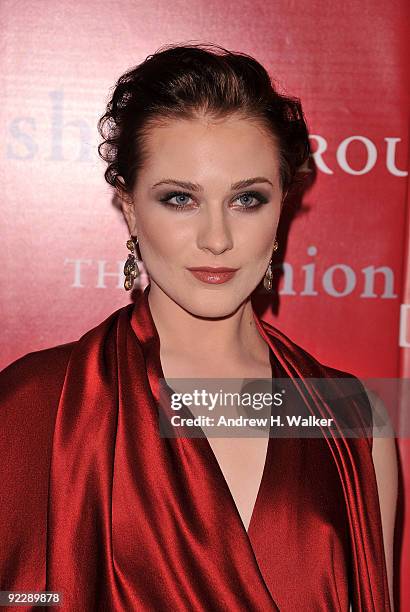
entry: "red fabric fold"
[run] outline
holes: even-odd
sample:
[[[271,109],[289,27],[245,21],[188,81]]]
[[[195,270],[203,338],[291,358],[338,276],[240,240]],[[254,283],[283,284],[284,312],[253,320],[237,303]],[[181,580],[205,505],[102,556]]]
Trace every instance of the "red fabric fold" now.
[[[22,412],[29,411],[28,422],[45,421],[7,468],[1,494],[6,500],[0,522],[0,536],[16,524],[16,539],[8,538],[0,557],[1,590],[52,590],[63,592],[63,610],[129,610],[244,611],[347,610],[351,599],[354,611],[390,611],[377,489],[369,438],[269,439],[265,468],[248,532],[245,528],[218,463],[207,438],[161,438],[158,429],[159,379],[164,378],[160,361],[159,338],[148,306],[149,285],[133,304],[121,308],[74,343],[24,357],[1,372],[0,381],[5,391],[2,402],[8,434],[0,449],[0,460],[5,462],[7,447],[22,440]],[[320,364],[283,334],[253,314],[281,376],[295,378],[350,376]],[[299,391],[313,415],[332,415],[332,407],[308,383]],[[20,465],[27,465],[30,454],[35,454],[32,463],[43,480],[48,474],[48,487],[36,483],[36,473],[27,475]],[[57,372],[46,393],[38,377],[45,372]],[[32,496],[29,509],[22,492],[29,485],[40,492]],[[7,491],[14,475],[19,477],[19,487],[12,497]],[[361,405],[351,403],[353,414],[360,414],[367,400]],[[38,541],[37,556],[26,543]],[[29,532],[28,513],[34,535]]]

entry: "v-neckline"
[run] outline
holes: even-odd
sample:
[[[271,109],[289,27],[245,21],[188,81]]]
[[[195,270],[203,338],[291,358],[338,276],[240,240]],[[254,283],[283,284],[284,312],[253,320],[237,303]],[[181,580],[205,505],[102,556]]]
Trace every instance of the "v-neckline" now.
[[[237,514],[240,522],[245,532],[249,538],[253,529],[253,525],[255,521],[258,508],[264,495],[265,483],[271,462],[272,442],[272,424],[269,414],[269,432],[265,455],[264,464],[255,501],[253,506],[249,523],[247,529],[244,523],[227,480],[219,462],[211,445],[200,424],[196,428],[202,432],[198,439],[204,439],[204,444],[209,461],[213,464],[213,469],[231,501],[231,505],[235,508]],[[158,370],[161,375],[160,378],[164,380],[168,399],[173,390],[166,381],[162,367],[160,356],[158,358]],[[274,362],[274,354],[269,346],[269,355],[270,359],[272,380],[273,380],[275,367]],[[194,417],[188,407],[184,406],[189,416]]]
[[[150,285],[148,285],[138,299],[138,313],[142,318],[138,323],[135,318],[137,302],[134,306],[134,315],[131,320],[131,324],[137,336],[145,347],[145,352],[148,380],[151,392],[158,406],[163,399],[159,386],[160,380],[164,381],[168,397],[171,389],[167,383],[163,370],[160,355],[160,339],[149,305],[148,296]],[[228,483],[208,439],[200,426],[196,426],[202,433],[198,439],[202,440],[203,448],[216,479],[220,482],[245,534],[253,550],[251,537],[259,507],[262,502],[271,461],[272,447],[272,423],[269,417],[269,434],[262,474],[248,527],[246,528]],[[279,367],[272,349],[260,331],[259,333],[268,346],[271,368],[272,382],[276,371],[279,377]],[[253,311],[254,318],[257,322],[257,314]],[[166,405],[166,409],[170,410],[170,405]],[[190,413],[189,408],[185,408]]]
[[[229,498],[231,499],[232,505],[235,509],[241,523],[246,534],[249,538],[255,522],[257,510],[263,497],[266,484],[265,483],[269,469],[271,454],[271,439],[271,431],[272,427],[269,415],[269,422],[270,420],[268,441],[266,448],[264,464],[260,481],[257,493],[251,514],[251,517],[247,529],[243,521],[230,487],[217,458],[207,437],[204,435],[206,441],[205,445],[207,449],[210,461],[213,462],[215,470],[227,493]]]

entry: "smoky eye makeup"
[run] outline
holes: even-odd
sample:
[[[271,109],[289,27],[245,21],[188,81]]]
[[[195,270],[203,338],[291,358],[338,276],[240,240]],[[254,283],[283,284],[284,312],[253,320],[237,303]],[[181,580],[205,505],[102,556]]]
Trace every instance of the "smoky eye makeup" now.
[[[252,212],[259,209],[264,204],[268,203],[270,199],[263,193],[257,190],[248,190],[237,194],[232,200],[233,203],[240,201],[234,208],[244,211],[242,212]],[[184,210],[192,210],[194,199],[192,195],[188,192],[177,190],[166,192],[166,193],[159,197],[159,201],[164,205],[179,211]],[[243,202],[245,198],[248,202]],[[175,202],[170,201],[174,198]]]

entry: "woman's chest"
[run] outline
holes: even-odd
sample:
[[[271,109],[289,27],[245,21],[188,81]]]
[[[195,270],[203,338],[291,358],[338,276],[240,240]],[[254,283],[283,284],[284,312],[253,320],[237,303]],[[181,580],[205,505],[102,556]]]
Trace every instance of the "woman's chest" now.
[[[246,530],[248,530],[259,491],[261,487],[267,454],[269,438],[265,437],[251,437],[231,438],[209,437],[208,441],[217,460],[220,468],[228,486]]]

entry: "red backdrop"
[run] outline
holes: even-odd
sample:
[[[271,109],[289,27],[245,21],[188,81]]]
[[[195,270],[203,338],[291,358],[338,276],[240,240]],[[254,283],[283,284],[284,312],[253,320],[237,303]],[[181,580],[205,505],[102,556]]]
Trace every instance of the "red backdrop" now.
[[[311,135],[317,170],[316,182],[304,197],[304,211],[293,222],[286,249],[285,274],[279,287],[279,312],[267,305],[264,316],[325,363],[363,377],[410,377],[410,270],[408,178],[408,49],[409,33],[406,0],[354,0],[345,4],[314,0],[306,5],[287,1],[208,0],[143,2],[122,0],[92,2],[3,0],[0,5],[3,33],[1,58],[2,197],[0,209],[3,233],[0,268],[3,295],[1,368],[25,353],[76,339],[130,299],[122,287],[122,266],[126,258],[127,228],[103,178],[104,165],[96,153],[99,140],[96,124],[117,77],[165,43],[194,41],[218,43],[232,50],[250,53],[265,65],[282,90],[302,100]],[[410,610],[410,587],[403,577],[410,575],[410,515],[402,500],[399,506],[397,560],[402,610]],[[410,491],[410,440],[398,440],[404,491]]]

